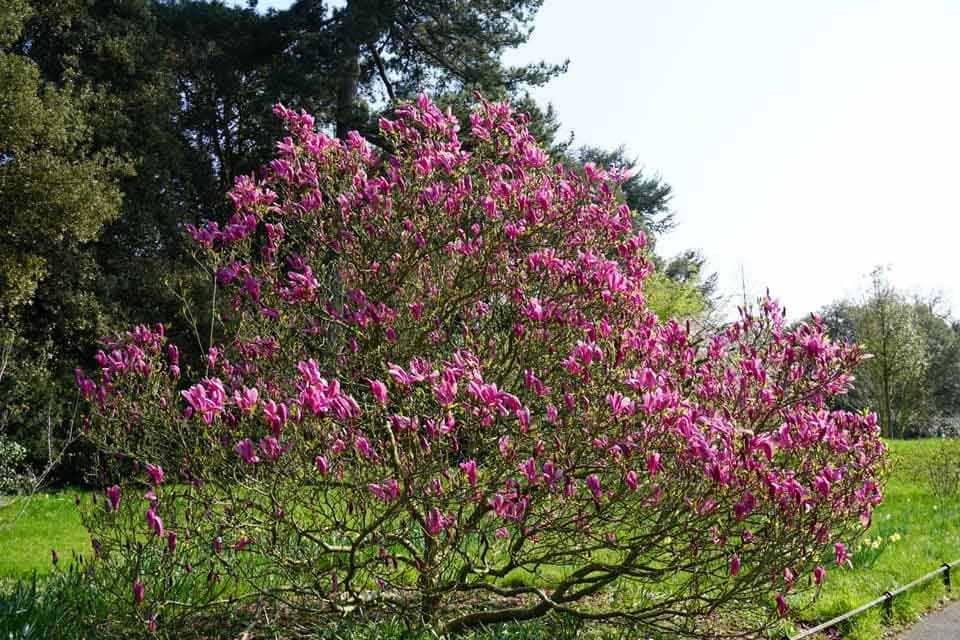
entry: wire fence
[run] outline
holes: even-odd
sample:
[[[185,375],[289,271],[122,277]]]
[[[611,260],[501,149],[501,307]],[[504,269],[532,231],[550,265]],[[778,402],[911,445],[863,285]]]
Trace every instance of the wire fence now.
[[[951,568],[960,564],[960,559],[949,563],[945,563],[938,568],[913,581],[894,590],[884,592],[881,596],[842,615],[806,630],[795,636],[785,636],[785,640],[801,640],[812,636],[879,604],[883,604],[885,611],[888,617],[891,611],[893,598],[897,595],[925,582],[938,575],[943,574],[943,581],[947,590],[951,591]]]

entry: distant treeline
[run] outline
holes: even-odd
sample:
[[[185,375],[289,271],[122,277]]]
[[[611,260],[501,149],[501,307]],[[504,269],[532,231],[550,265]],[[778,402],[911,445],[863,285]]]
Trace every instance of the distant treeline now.
[[[883,269],[872,272],[870,287],[862,299],[837,301],[820,311],[832,337],[862,343],[871,356],[856,369],[855,390],[840,401],[843,409],[868,409],[877,412],[883,435],[888,437],[931,436],[960,436],[960,322],[952,319],[949,310],[935,297],[908,294],[893,287]]]

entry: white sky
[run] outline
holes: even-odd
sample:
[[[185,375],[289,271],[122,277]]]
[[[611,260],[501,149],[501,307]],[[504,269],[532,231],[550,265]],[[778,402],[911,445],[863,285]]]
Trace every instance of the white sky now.
[[[661,175],[673,188],[678,228],[662,239],[658,249],[667,255],[692,247],[703,250],[725,293],[739,293],[741,266],[752,294],[769,287],[795,318],[841,297],[857,295],[874,265],[889,264],[895,285],[945,295],[947,304],[960,314],[960,235],[958,183],[960,172],[960,2],[953,0],[869,1],[673,0],[546,0],[530,42],[507,59],[512,63],[570,58],[570,71],[534,93],[541,103],[552,102],[565,129],[574,131],[578,143],[612,147],[622,144],[652,173]],[[290,0],[275,0],[260,6],[287,6]]]

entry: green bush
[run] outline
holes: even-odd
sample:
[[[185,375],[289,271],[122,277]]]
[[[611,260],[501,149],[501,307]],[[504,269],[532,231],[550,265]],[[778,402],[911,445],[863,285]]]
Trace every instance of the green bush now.
[[[950,439],[943,439],[941,445],[928,457],[923,460],[923,473],[932,494],[939,497],[950,497],[960,495],[960,440]]]
[[[24,463],[26,456],[26,449],[20,444],[0,435],[0,494],[12,494],[19,493],[25,486],[28,480],[24,472]]]

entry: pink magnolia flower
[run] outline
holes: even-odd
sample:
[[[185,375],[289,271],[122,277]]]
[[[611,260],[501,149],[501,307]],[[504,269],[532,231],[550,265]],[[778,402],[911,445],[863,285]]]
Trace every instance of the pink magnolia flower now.
[[[730,557],[729,565],[729,569],[730,575],[735,577],[738,573],[741,566],[741,561],[739,555],[734,555]]]
[[[399,492],[399,482],[395,479],[389,479],[382,483],[371,483],[366,486],[372,493],[385,502],[390,502],[398,496]]]
[[[748,490],[743,496],[740,502],[739,502],[734,505],[734,511],[736,519],[739,521],[749,516],[752,512],[756,505],[756,500],[753,494]]]
[[[114,485],[105,489],[105,493],[107,502],[107,512],[115,511],[118,509],[120,501],[120,488],[118,485]]]
[[[546,414],[548,421],[552,423],[556,423],[558,419],[559,415],[555,405],[549,403],[546,407]]]
[[[265,459],[270,460],[276,460],[286,451],[286,447],[281,446],[275,437],[268,435],[261,438],[258,445],[260,451]]]
[[[780,617],[784,616],[788,610],[788,605],[783,595],[778,593],[775,597],[777,608],[778,613]]]
[[[188,402],[193,412],[199,413],[206,424],[212,424],[214,417],[223,411],[225,392],[222,381],[215,378],[205,378],[199,383],[180,393]]]
[[[152,504],[146,512],[145,518],[149,529],[153,531],[157,537],[162,537],[164,534],[164,527],[162,519],[157,514],[154,506]]]
[[[648,455],[647,460],[647,470],[651,477],[656,475],[660,465],[660,461],[661,457],[659,453],[654,452]]]
[[[848,561],[850,557],[845,548],[845,546],[842,542],[838,542],[834,544],[834,548],[835,560],[837,565],[841,565]]]
[[[260,458],[256,454],[253,442],[248,437],[236,443],[233,450],[248,464],[255,464],[260,462]]]
[[[432,507],[426,516],[425,521],[427,533],[432,536],[438,534],[443,528],[445,523],[443,515],[437,507]]]
[[[422,305],[419,303],[409,303],[408,307],[414,319],[418,321],[420,320],[422,311]]]
[[[368,379],[367,381],[375,398],[379,404],[384,405],[387,400],[387,389],[385,384],[379,380],[372,380]]]
[[[134,601],[135,606],[137,606],[143,601],[144,597],[144,585],[139,579],[135,579],[132,584],[132,589]]]
[[[622,415],[634,415],[636,406],[634,401],[628,397],[623,395],[618,392],[614,392],[606,396],[606,400],[615,418]]]
[[[74,371],[76,382],[82,393],[83,397],[87,399],[91,398],[96,391],[96,384],[91,380],[83,375],[82,369],[76,368]]]
[[[467,475],[468,481],[471,485],[475,485],[477,481],[477,469],[476,460],[471,459],[459,464],[459,468]]]
[[[158,485],[162,482],[164,475],[164,471],[160,465],[154,465],[148,462],[145,466],[146,470],[150,476],[152,484]]]
[[[251,388],[243,387],[235,392],[234,397],[234,404],[244,412],[252,412],[256,405],[259,397],[259,393],[256,387]]]
[[[314,463],[318,471],[321,475],[325,475],[328,471],[329,467],[328,459],[324,456],[319,455],[314,457]]]
[[[282,402],[278,403],[272,399],[264,402],[263,407],[264,414],[271,428],[272,433],[275,437],[280,435],[283,425],[289,417],[289,411],[286,405]]]
[[[823,580],[825,576],[825,569],[821,566],[816,566],[813,571],[814,582],[818,585],[822,584]]]
[[[586,479],[586,484],[588,488],[593,495],[595,500],[599,501],[602,495],[601,484],[599,477],[595,474],[590,474]]]
[[[530,485],[536,484],[537,480],[537,466],[534,458],[531,457],[519,465],[519,469],[525,475],[527,480]]]
[[[174,553],[176,549],[177,543],[177,538],[175,533],[172,530],[167,532],[167,548],[170,553]]]
[[[520,429],[521,433],[525,433],[529,430],[530,416],[530,411],[526,408],[516,409],[515,414],[520,423]]]
[[[366,438],[362,436],[358,436],[353,444],[356,451],[368,459],[373,457],[373,450]]]
[[[631,491],[636,491],[638,487],[638,480],[636,472],[632,470],[627,472],[625,478],[625,482]]]

